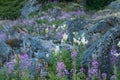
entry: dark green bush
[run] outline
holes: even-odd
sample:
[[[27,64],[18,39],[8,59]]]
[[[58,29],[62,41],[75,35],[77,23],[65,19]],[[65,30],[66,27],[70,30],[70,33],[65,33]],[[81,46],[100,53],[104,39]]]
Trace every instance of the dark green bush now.
[[[85,0],[86,4],[86,7],[89,9],[101,9],[108,5],[109,4],[111,4],[109,3],[116,0]]]
[[[19,17],[20,15],[20,10],[24,4],[26,0],[0,0],[0,18],[5,19],[15,19]]]

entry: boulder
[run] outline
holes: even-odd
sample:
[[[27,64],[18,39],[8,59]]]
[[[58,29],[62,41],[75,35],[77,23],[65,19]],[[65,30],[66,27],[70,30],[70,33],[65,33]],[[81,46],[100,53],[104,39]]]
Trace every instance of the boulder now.
[[[22,40],[23,40],[23,44],[22,45],[26,47],[27,51],[27,52],[30,56],[35,57],[39,59],[46,59],[46,55],[49,54],[50,54],[51,51],[55,45],[55,44],[51,42],[53,41],[46,40],[42,40],[40,36],[33,37],[31,36],[26,36],[28,35],[24,36]]]
[[[112,2],[108,5],[108,9],[109,8],[113,10],[117,10],[115,11],[120,10],[120,1],[114,1]]]
[[[110,50],[113,44],[113,39],[115,43],[118,43],[118,41],[120,38],[120,26],[115,26],[115,27],[108,30],[99,40],[95,42],[85,51],[82,61],[83,64],[87,64],[92,61],[92,55],[95,54],[97,55],[97,58],[99,62],[99,67],[101,72],[105,72],[109,74],[113,74],[113,68],[112,61],[110,59]],[[120,67],[120,66],[118,66],[116,67]]]
[[[109,60],[111,60],[111,56],[110,51],[113,45],[117,45],[117,44],[120,39],[120,25],[119,27],[120,23],[119,23],[120,21],[119,12],[117,13],[113,13],[106,16],[98,16],[97,18],[93,19],[87,19],[89,20],[83,19],[77,19],[70,21],[68,21],[67,28],[68,26],[68,30],[69,38],[71,42],[73,41],[72,38],[74,37],[73,32],[78,32],[78,37],[81,38],[81,36],[84,32],[85,37],[88,41],[87,48],[86,46],[86,51],[84,53],[83,58],[81,64],[85,64],[85,65],[89,64],[92,60],[92,55],[95,54],[97,55],[97,58],[99,62],[99,67],[101,72],[105,72],[109,74],[113,74],[113,68],[112,61]],[[118,63],[118,61],[116,62],[118,70],[120,70],[119,67],[120,67],[120,63]],[[118,57],[118,59],[120,62],[120,57]],[[118,51],[118,46],[117,49]]]

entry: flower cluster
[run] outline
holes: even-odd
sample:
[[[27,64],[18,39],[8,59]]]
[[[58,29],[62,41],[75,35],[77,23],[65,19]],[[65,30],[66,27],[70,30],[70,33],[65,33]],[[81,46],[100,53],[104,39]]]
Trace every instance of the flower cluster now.
[[[93,78],[91,77],[96,76],[97,78],[98,74],[98,62],[95,58],[92,62],[91,69],[90,67],[88,74],[89,72],[89,78]]]
[[[69,74],[69,73],[66,69],[66,67],[64,63],[65,62],[58,62],[57,65],[57,76],[61,77],[59,76],[65,76]]]
[[[16,57],[6,64],[4,66],[8,68],[8,69],[11,71],[9,72],[14,71],[16,64],[20,64],[19,68],[22,68],[27,69],[31,66],[31,62],[28,57],[27,53],[23,54],[17,57],[19,57],[19,63],[17,63],[17,61]]]

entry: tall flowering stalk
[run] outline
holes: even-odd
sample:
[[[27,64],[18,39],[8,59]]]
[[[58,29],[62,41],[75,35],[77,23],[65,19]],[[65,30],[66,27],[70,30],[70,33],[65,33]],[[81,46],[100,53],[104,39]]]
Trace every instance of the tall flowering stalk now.
[[[57,63],[57,69],[56,67],[57,73],[58,78],[59,77],[63,77],[69,74],[69,72],[68,72],[64,63],[64,62],[61,61]]]
[[[112,75],[110,79],[111,80],[117,80],[116,75]]]
[[[101,75],[103,80],[106,80],[107,78],[107,74],[106,73],[102,73],[102,75]]]
[[[73,66],[72,70],[73,76],[73,80],[76,80],[77,77],[76,72],[76,60],[78,53],[77,51],[73,51],[71,54],[72,62],[72,68]]]
[[[111,76],[111,80],[116,80],[116,76],[118,72],[117,71],[117,66],[116,65],[117,59],[118,55],[117,57],[118,54],[116,49],[115,46],[112,46],[111,51],[110,50],[112,64],[115,66],[113,66],[114,68],[114,74],[116,74]]]
[[[98,77],[98,62],[96,58],[94,58],[92,62],[91,67],[88,72],[89,79],[90,78],[93,80]]]

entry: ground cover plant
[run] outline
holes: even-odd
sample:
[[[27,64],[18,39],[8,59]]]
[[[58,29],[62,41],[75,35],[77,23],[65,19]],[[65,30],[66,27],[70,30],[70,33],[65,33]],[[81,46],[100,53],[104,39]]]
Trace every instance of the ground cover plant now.
[[[37,14],[34,14],[30,16],[26,19],[27,18],[19,18],[15,20],[11,21],[12,20],[5,20],[0,22],[0,49],[1,47],[0,54],[0,80],[120,80],[120,73],[118,70],[118,64],[115,62],[118,62],[119,58],[120,41],[118,37],[117,43],[114,43],[114,39],[112,45],[111,43],[110,48],[106,54],[109,53],[110,58],[110,62],[114,65],[113,69],[113,73],[102,72],[100,67],[101,63],[99,59],[99,55],[95,54],[92,54],[91,58],[92,58],[90,62],[87,65],[82,63],[83,57],[84,57],[84,53],[87,49],[89,45],[93,44],[98,36],[97,34],[97,37],[92,36],[92,38],[88,39],[85,32],[92,26],[91,24],[96,22],[91,22],[98,18],[101,18],[101,15],[94,14],[92,15],[96,17],[94,19],[90,18],[93,17],[87,13],[78,3],[65,3],[67,2],[59,3],[54,2],[56,3],[50,2],[52,3],[46,3],[43,8],[42,11]],[[70,33],[74,36],[72,38],[73,42],[70,41],[70,34],[68,30],[69,27],[70,29],[70,24],[68,27],[67,25],[69,21],[73,20],[73,21],[77,21],[78,23],[84,23],[76,20],[80,20],[78,19],[83,20],[88,20],[86,21],[91,23],[90,24],[85,26],[85,27],[90,25],[90,27],[81,34],[76,30]],[[73,27],[75,23],[70,22]],[[77,27],[81,26],[77,23]],[[82,25],[82,31],[84,26],[85,25]],[[16,16],[12,16],[12,18],[14,17]],[[7,5],[7,2],[6,4],[3,5]],[[76,27],[72,28],[73,29]]]

